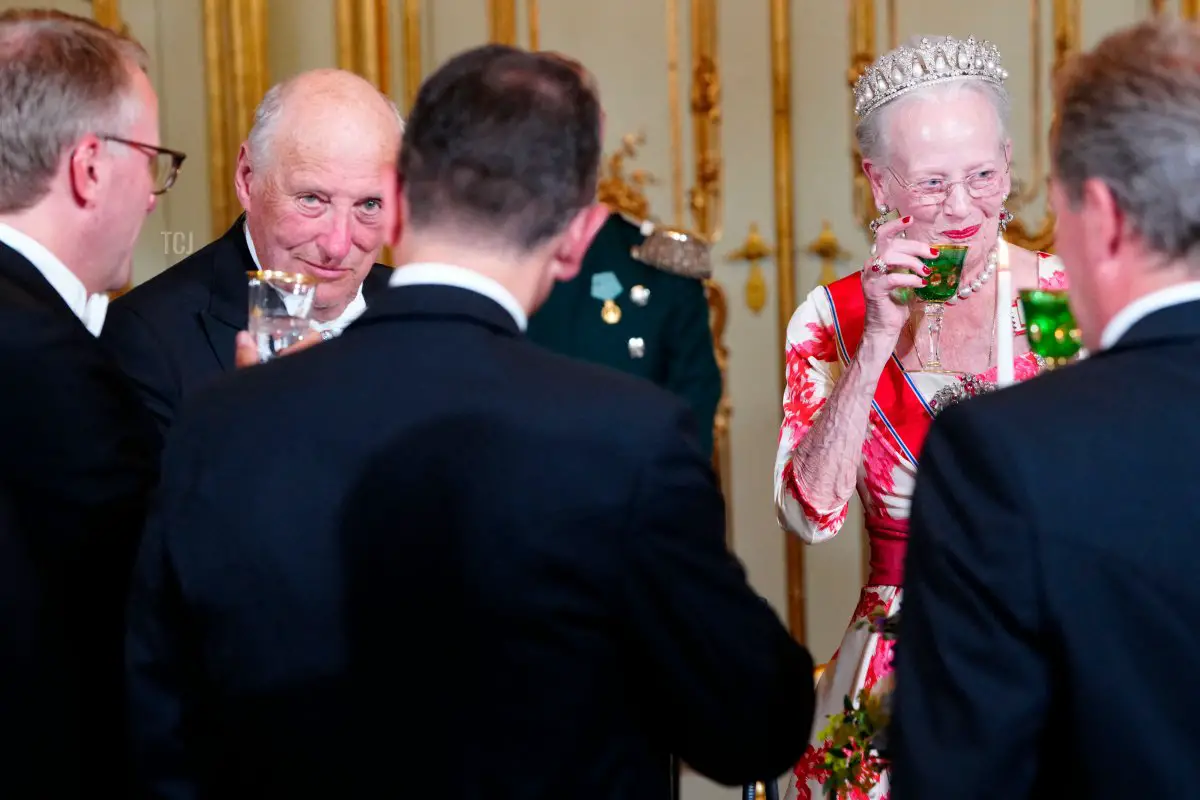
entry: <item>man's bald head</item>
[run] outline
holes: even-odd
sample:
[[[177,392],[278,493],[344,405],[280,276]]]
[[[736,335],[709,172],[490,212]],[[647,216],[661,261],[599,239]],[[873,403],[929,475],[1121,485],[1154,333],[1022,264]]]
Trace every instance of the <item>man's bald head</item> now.
[[[349,131],[368,138],[363,144],[377,140],[394,143],[392,150],[398,151],[404,125],[397,106],[368,81],[351,72],[334,69],[318,69],[301,73],[272,87],[266,94],[256,110],[254,123],[247,140],[251,160],[261,169],[266,167],[282,140],[305,149],[311,140]]]
[[[396,196],[396,165],[404,126],[396,106],[365,79],[343,70],[323,69],[302,73],[270,89],[259,106],[251,133],[239,153],[235,185],[261,267],[308,274],[319,281],[313,315],[318,320],[335,319],[353,302],[391,232]]]

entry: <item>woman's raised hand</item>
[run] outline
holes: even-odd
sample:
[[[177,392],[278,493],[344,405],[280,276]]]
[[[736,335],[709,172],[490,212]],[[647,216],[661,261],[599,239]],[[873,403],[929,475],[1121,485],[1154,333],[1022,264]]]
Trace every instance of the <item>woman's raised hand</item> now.
[[[900,234],[912,224],[911,215],[879,225],[876,231],[875,255],[868,260],[862,271],[862,283],[866,305],[864,337],[888,338],[892,346],[909,317],[910,308],[906,298],[911,296],[913,288],[923,287],[931,271],[918,257],[935,257],[936,251],[929,244],[906,239]]]

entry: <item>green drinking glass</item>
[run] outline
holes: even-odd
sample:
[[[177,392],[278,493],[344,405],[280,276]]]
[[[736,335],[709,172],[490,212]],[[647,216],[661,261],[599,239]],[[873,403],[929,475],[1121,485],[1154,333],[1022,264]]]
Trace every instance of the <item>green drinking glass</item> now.
[[[966,245],[945,244],[932,246],[939,254],[935,257],[919,259],[933,272],[927,276],[928,285],[914,290],[915,296],[926,303],[944,303],[956,296],[960,285],[960,281],[968,249]]]
[[[935,244],[931,247],[937,251],[937,256],[919,259],[933,271],[926,277],[927,285],[914,290],[914,295],[923,302],[923,313],[926,320],[929,337],[929,357],[922,362],[925,370],[938,372],[943,371],[940,355],[940,335],[944,314],[944,304],[955,297],[959,289],[963,268],[969,246],[952,244]]]
[[[1026,289],[1019,292],[1026,328],[1026,335],[1032,351],[1044,359],[1049,370],[1066,365],[1082,348],[1081,333],[1070,307],[1067,289]]]

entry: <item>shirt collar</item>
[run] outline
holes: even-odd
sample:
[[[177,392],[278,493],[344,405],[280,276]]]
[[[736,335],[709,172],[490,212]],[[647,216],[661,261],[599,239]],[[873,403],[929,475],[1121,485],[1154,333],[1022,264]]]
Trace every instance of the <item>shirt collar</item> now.
[[[1113,316],[1103,331],[1100,341],[1100,349],[1104,350],[1113,346],[1138,322],[1153,313],[1183,303],[1200,300],[1200,281],[1190,281],[1161,289],[1142,296],[1126,306]]]
[[[104,293],[89,295],[84,284],[65,264],[46,247],[31,237],[5,224],[0,224],[0,241],[25,257],[40,273],[93,335],[99,336],[105,319],[109,296]]]
[[[508,311],[521,331],[526,331],[528,323],[527,314],[515,297],[500,283],[475,271],[454,265],[438,263],[413,263],[396,268],[389,281],[389,287],[420,285],[444,285],[470,290],[490,298]]]

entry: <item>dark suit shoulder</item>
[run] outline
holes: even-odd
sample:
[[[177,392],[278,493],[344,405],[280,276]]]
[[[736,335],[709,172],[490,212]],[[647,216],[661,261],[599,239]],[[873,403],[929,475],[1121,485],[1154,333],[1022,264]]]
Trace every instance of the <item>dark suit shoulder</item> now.
[[[1140,527],[1141,492],[1157,497],[1190,494],[1192,453],[1200,446],[1200,434],[1193,434],[1191,397],[1200,391],[1200,371],[1178,370],[1179,364],[1194,363],[1200,358],[1200,343],[1191,345],[1190,355],[1139,351],[1103,353],[999,391],[969,400],[945,411],[935,419],[925,450],[954,456],[961,466],[985,480],[1003,482],[1005,492],[1020,505],[1045,541],[1086,543],[1119,555],[1127,546],[1126,532]],[[1121,502],[1106,505],[1101,498],[1120,498]]]
[[[557,428],[576,441],[594,439],[608,447],[618,442],[635,445],[660,426],[672,423],[687,407],[675,395],[640,378],[549,351],[522,337],[490,339],[487,359],[491,373],[503,373],[501,385],[487,389],[498,393],[489,407],[522,409],[521,424],[533,419],[547,430]],[[200,437],[224,426],[224,422],[256,413],[266,398],[313,395],[332,387],[359,383],[358,372],[375,358],[375,351],[363,351],[357,337],[349,337],[230,375],[201,390],[180,416],[180,425],[186,415]],[[492,379],[481,373],[476,380],[486,383]]]
[[[4,356],[4,368],[8,379],[16,378],[12,371],[27,368],[36,370],[51,366],[45,361],[62,356],[71,359],[101,352],[95,346],[90,333],[65,315],[21,300],[19,296],[5,296],[0,305],[0,356]]]
[[[633,409],[649,408],[669,414],[684,407],[682,401],[673,394],[644,379],[600,365],[565,356],[542,348],[526,347],[530,352],[531,368],[554,380],[543,388],[549,393],[561,390],[584,407],[624,419],[635,415]]]
[[[363,280],[363,293],[365,301],[370,304],[374,296],[387,290],[389,286],[389,282],[394,272],[393,268],[380,263],[375,263]]]
[[[220,255],[223,238],[209,244],[114,300],[109,309],[109,313],[121,314],[127,311],[135,313],[145,319],[170,318],[182,311],[197,311],[208,307],[216,271],[221,268],[241,270],[242,264],[223,264]]]
[[[1020,440],[1045,441],[1046,437],[1075,436],[1080,431],[1116,414],[1126,415],[1128,409],[1124,387],[1118,391],[1122,374],[1134,366],[1126,363],[1128,356],[1117,353],[1090,358],[1057,370],[1044,373],[998,392],[993,392],[960,404],[941,413],[936,424],[942,426],[967,424],[979,429],[981,433],[998,432],[998,438],[1016,438]]]

